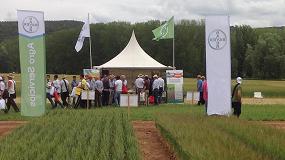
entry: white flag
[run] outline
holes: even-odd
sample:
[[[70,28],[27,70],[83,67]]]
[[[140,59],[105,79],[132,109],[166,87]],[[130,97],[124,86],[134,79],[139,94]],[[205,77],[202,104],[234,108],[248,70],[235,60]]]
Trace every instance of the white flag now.
[[[90,21],[86,20],[83,26],[79,36],[77,42],[75,46],[75,50],[78,52],[81,50],[84,42],[85,37],[90,37],[90,31],[89,22]]]
[[[205,38],[206,38],[205,42],[206,48],[206,71],[208,87],[208,106],[207,115],[213,115],[215,114],[220,115],[229,115],[231,112],[231,63],[230,40],[230,33],[229,16],[207,16],[205,25],[206,29]]]

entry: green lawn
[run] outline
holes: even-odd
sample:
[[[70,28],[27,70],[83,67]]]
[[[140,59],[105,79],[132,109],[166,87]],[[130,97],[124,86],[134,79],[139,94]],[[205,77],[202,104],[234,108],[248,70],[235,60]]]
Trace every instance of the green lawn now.
[[[246,97],[253,97],[253,92],[262,92],[263,96],[266,98],[285,98],[285,81],[278,81],[260,80],[243,80],[242,86],[243,96]],[[184,81],[184,91],[196,91],[196,79],[189,78],[185,78]],[[235,85],[235,81],[233,80],[232,82],[233,86]]]

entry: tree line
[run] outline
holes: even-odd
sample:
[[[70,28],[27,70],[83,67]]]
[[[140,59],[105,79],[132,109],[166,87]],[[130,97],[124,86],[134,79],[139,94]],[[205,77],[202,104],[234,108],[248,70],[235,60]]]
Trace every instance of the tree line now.
[[[263,28],[255,28],[245,25],[231,26],[231,41],[232,77],[241,76],[247,78],[270,79],[280,79],[285,78],[285,31],[284,27]],[[163,23],[154,19],[151,21],[132,24],[127,22],[116,22],[91,24],[92,53],[93,65],[100,65],[110,60],[123,50],[130,38],[132,30],[134,30],[138,41],[142,48],[152,57],[161,63],[168,66],[172,66],[172,39],[168,40],[152,41],[153,35],[151,31]],[[87,37],[81,51],[77,54],[74,48],[82,26],[81,22],[59,21],[49,25],[46,37],[46,59],[47,73],[54,73],[77,74],[81,73],[83,68],[89,68],[89,45]],[[177,69],[183,69],[186,77],[193,77],[200,73],[205,74],[205,24],[203,20],[181,20],[175,24],[175,60]],[[20,72],[18,43],[17,28],[13,31],[5,32],[5,36],[0,35],[0,72]],[[0,21],[0,31],[2,27]],[[14,27],[9,27],[10,30]]]

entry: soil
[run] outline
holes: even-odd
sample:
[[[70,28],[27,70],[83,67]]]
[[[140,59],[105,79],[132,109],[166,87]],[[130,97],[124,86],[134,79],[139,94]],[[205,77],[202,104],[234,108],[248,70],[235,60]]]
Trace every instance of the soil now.
[[[285,131],[285,121],[265,121],[261,123],[263,123],[263,124],[271,126],[282,130]]]
[[[26,121],[0,121],[0,137],[7,135],[12,132],[12,130],[23,125],[27,123]]]
[[[137,137],[140,149],[142,155],[144,160],[175,160],[177,159],[173,151],[172,152],[169,145],[166,141],[161,135],[159,131],[156,127],[154,121],[133,121],[132,123],[134,130],[136,138]]]

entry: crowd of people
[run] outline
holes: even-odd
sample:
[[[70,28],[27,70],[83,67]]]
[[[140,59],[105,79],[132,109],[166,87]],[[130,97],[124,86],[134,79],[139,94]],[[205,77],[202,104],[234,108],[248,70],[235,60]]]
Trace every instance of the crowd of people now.
[[[146,75],[139,74],[134,82],[135,90],[128,90],[128,83],[125,75],[118,76],[110,75],[109,76],[105,75],[101,77],[97,76],[93,77],[89,75],[80,75],[80,79],[78,81],[76,76],[73,76],[73,80],[70,84],[65,75],[62,76],[62,80],[58,80],[58,75],[54,75],[53,80],[50,79],[50,75],[47,75],[46,96],[52,106],[52,108],[56,108],[58,105],[62,108],[66,108],[70,107],[75,108],[97,107],[114,105],[115,106],[120,106],[120,100],[121,94],[136,93],[138,96],[138,105],[147,105],[151,103],[157,105],[162,102],[162,94],[165,90],[165,82],[161,76],[154,75],[150,78]],[[82,93],[86,91],[90,91],[95,92],[95,97],[88,100],[86,99],[82,99]]]
[[[242,89],[241,87],[242,79],[241,77],[237,77],[236,82],[236,84],[233,89],[232,92],[231,98],[233,111],[233,115],[234,115],[239,118],[241,114],[241,107]],[[205,105],[205,111],[207,114],[208,102],[208,87],[206,77],[199,74],[198,76],[197,74],[197,90],[199,93],[199,100],[197,104],[200,105]]]

